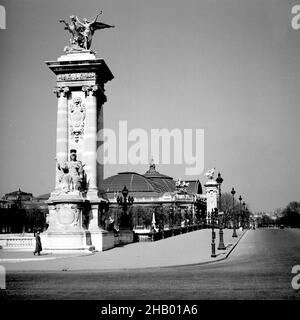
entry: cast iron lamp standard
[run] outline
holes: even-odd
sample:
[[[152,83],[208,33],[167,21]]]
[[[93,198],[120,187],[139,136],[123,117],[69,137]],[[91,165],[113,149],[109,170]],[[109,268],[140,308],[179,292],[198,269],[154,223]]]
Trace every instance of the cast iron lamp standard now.
[[[160,222],[161,236],[163,240],[164,238],[164,232],[165,224],[163,210],[162,206],[161,205],[159,209],[160,217]]]
[[[226,248],[224,244],[223,231],[223,213],[221,216],[221,185],[223,181],[223,179],[221,176],[220,171],[216,180],[217,184],[218,182],[219,196],[219,203],[218,207],[219,211],[219,241],[218,250],[226,250]]]
[[[245,212],[246,206],[246,204],[244,200],[242,204],[243,205],[242,214],[242,224],[243,230],[245,226],[246,210]]]
[[[240,227],[239,223],[242,218],[242,198],[240,194],[238,201],[239,199],[239,212],[238,223],[238,227]]]
[[[247,207],[246,207],[245,211],[245,215],[247,220],[247,228],[249,228],[249,211]]]
[[[216,235],[214,229],[215,217],[216,217],[218,213],[218,209],[216,207],[211,213],[211,217],[212,233],[212,239],[211,248],[212,250],[211,257],[214,258],[216,257],[216,252],[215,243]]]
[[[174,209],[172,205],[169,210],[169,230],[171,226],[171,236],[174,236]]]
[[[196,218],[198,223],[201,224],[201,228],[203,227],[204,223],[204,222],[202,218],[201,212],[202,204],[200,198],[196,198],[195,203],[194,201],[194,205],[196,208]]]
[[[234,196],[236,192],[233,187],[231,191],[232,197],[232,208],[233,224],[233,233],[232,237],[237,237],[236,229],[236,225],[234,207]]]
[[[128,196],[129,191],[128,190],[126,186],[125,185],[122,191],[122,196],[118,196],[117,199],[117,203],[122,207],[123,211],[121,215],[119,228],[122,229],[130,229],[132,228],[131,221],[128,211],[128,207],[132,205],[134,201],[134,199],[132,196]]]

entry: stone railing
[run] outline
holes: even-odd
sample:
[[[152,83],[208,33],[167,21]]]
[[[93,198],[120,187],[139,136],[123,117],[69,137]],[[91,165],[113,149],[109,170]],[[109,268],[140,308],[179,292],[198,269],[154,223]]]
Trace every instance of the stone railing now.
[[[182,226],[178,226],[170,227],[161,231],[153,232],[150,230],[142,230],[145,232],[142,232],[137,229],[134,230],[136,235],[136,238],[138,242],[142,242],[155,241],[170,237],[179,235],[185,233],[191,232],[202,229],[206,228],[207,227],[201,224],[193,224],[195,225]]]
[[[151,241],[151,233],[146,233],[148,234],[138,234],[138,242],[147,242]]]
[[[0,235],[0,248],[5,249],[31,249],[33,248],[35,244],[35,240],[33,236],[27,235],[13,235],[11,234],[3,235],[4,234]]]

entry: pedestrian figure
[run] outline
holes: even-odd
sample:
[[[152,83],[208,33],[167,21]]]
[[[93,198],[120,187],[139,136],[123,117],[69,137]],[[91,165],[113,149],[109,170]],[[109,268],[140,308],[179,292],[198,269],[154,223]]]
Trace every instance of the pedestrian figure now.
[[[42,250],[42,246],[40,236],[39,237],[40,232],[38,232],[40,231],[36,232],[35,239],[36,243],[35,250],[33,253],[35,256],[36,252],[39,256],[40,254],[40,253]]]
[[[117,236],[119,233],[115,227],[115,222],[113,218],[111,217],[109,217],[108,227],[107,230],[109,231],[113,231],[115,236]]]

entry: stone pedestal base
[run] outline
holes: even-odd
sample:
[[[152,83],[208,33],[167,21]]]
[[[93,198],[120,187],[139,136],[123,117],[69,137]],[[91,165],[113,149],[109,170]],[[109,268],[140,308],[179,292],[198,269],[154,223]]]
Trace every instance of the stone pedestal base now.
[[[109,231],[99,229],[99,231],[87,231],[87,237],[89,237],[93,246],[94,246],[95,250],[100,251],[104,251],[112,248],[116,245],[114,244],[115,240],[114,233],[112,232],[107,232]]]
[[[131,230],[124,230],[120,229],[119,234],[119,243],[122,244],[126,244],[133,243],[134,241],[134,232]]]
[[[65,233],[61,232],[45,232],[41,234],[41,239],[43,250],[56,251],[62,252],[63,251],[75,251],[73,252],[82,251],[94,251],[95,249],[85,231],[80,232],[69,232]]]
[[[53,192],[48,202],[49,213],[47,217],[47,222],[49,225],[47,231],[41,234],[42,246],[44,250],[57,251],[93,251],[94,247],[82,225],[83,215],[85,204],[83,197],[79,192],[70,192],[66,194]]]
[[[62,61],[68,61],[87,60],[95,60],[96,58],[95,54],[93,51],[89,50],[86,50],[82,51],[78,51],[70,52],[58,58],[57,61],[61,62]]]
[[[113,248],[115,244],[114,233],[99,228],[98,223],[98,216],[99,204],[105,200],[98,198],[97,202],[93,202],[73,192],[68,194],[52,193],[52,197],[48,200],[49,214],[47,217],[47,222],[49,225],[47,231],[41,234],[42,246],[44,250],[55,251],[102,251]],[[88,231],[84,221],[87,216],[89,217]]]

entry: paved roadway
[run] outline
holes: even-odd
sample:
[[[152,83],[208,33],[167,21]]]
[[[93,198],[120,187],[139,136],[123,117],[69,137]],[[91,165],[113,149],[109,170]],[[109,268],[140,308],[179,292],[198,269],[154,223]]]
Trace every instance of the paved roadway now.
[[[15,271],[30,272],[47,271],[62,271],[60,270],[74,271],[103,270],[160,267],[186,265],[204,263],[211,261],[221,260],[225,258],[242,236],[242,232],[237,230],[238,238],[232,238],[232,230],[224,229],[224,242],[226,246],[226,250],[216,250],[217,258],[211,258],[211,238],[212,234],[210,229],[203,229],[197,231],[186,233],[154,242],[144,242],[134,243],[123,246],[119,246],[112,249],[101,252],[92,253],[62,254],[56,254],[49,252],[42,252],[41,256],[33,256],[32,251],[22,252],[18,251],[0,250],[0,265],[4,266],[9,274]],[[217,234],[216,244],[218,244],[218,231]]]
[[[117,299],[236,299],[300,299],[300,293],[292,289],[291,282],[293,276],[291,272],[293,265],[300,265],[300,229],[260,229],[258,230],[249,230],[240,241],[227,260],[205,265],[195,265],[176,267],[99,271],[90,271],[44,272],[8,273],[7,278],[7,284],[8,290],[1,290],[0,299]]]

